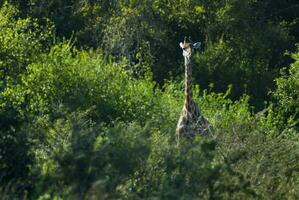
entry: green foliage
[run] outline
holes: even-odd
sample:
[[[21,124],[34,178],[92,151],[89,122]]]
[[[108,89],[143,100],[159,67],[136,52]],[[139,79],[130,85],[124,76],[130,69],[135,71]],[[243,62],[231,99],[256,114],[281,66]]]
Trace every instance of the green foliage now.
[[[16,19],[18,11],[13,7],[9,4],[5,3],[2,8],[0,14],[0,25],[1,29],[0,36],[0,56],[1,60],[0,65],[0,90],[2,91],[6,84],[9,83],[15,84],[15,82],[19,80],[20,75],[25,72],[28,64],[33,61],[38,59],[38,54],[39,54],[47,49],[42,45],[46,42],[50,42],[49,40],[52,36],[51,27],[44,26],[40,26],[37,20],[28,18],[24,19]],[[46,44],[50,46],[50,43]]]
[[[16,98],[23,100],[17,104],[7,99],[5,93],[8,88],[18,88],[17,84],[21,82],[22,75],[26,73],[27,68],[30,63],[38,59],[38,55],[42,52],[47,51],[47,45],[51,45],[50,38],[53,37],[52,32],[52,27],[45,25],[43,26],[39,25],[37,20],[28,18],[24,19],[17,18],[18,10],[6,2],[0,10],[0,83],[0,125],[1,129],[0,133],[0,171],[1,169],[0,184],[8,185],[5,190],[15,190],[16,195],[21,190],[28,188],[27,183],[30,180],[23,180],[28,177],[30,165],[34,162],[30,148],[31,143],[27,125],[23,113],[23,109],[25,96],[19,96],[14,92]],[[10,185],[13,182],[17,183],[10,187]],[[23,181],[18,181],[19,177]]]
[[[12,104],[18,106],[26,103],[26,110],[38,114],[44,114],[55,113],[53,109],[60,104],[68,106],[71,110],[75,110],[79,108],[84,110],[93,106],[97,106],[96,116],[104,121],[118,116],[129,119],[133,117],[146,117],[145,109],[150,110],[143,106],[151,107],[152,105],[150,98],[147,105],[137,106],[144,101],[143,97],[154,98],[149,95],[154,93],[150,86],[154,84],[147,81],[138,81],[131,79],[125,70],[126,62],[119,64],[115,64],[104,60],[100,52],[96,53],[80,52],[72,48],[68,43],[61,43],[52,47],[49,53],[41,55],[39,61],[29,64],[27,73],[22,76],[21,83],[16,86],[7,87],[2,95]],[[139,98],[132,98],[132,95],[140,94]],[[136,107],[138,112],[132,109]],[[28,102],[25,102],[27,97]]]
[[[71,196],[78,199],[102,196],[109,198],[115,198],[119,197],[128,199],[133,198],[174,198],[178,197],[193,198],[197,197],[212,198],[219,198],[234,195],[238,196],[255,195],[243,180],[241,175],[234,174],[232,169],[216,157],[216,141],[206,141],[199,138],[192,146],[186,144],[178,148],[169,134],[161,133],[151,122],[143,127],[135,123],[114,122],[112,126],[98,125],[87,119],[89,111],[84,113],[78,112],[66,114],[52,122],[45,118],[41,118],[34,122],[34,130],[41,138],[37,144],[36,155],[37,161],[36,170],[41,172],[40,178],[36,183],[37,192],[42,194],[47,191],[65,198]],[[231,192],[229,188],[237,188],[239,184],[244,185],[235,191]],[[231,176],[236,178],[232,181],[226,180]]]
[[[147,1],[143,0],[95,1],[76,0],[68,1],[15,0],[11,2],[20,8],[20,16],[33,16],[43,23],[48,18],[55,23],[58,35],[63,38],[76,38],[76,45],[85,48],[103,48],[105,55],[114,55],[120,59],[124,56],[129,60],[128,70],[137,77],[143,77],[147,73],[153,73],[153,78],[158,84],[162,85],[166,79],[175,78],[181,75],[182,71],[179,67],[182,62],[181,52],[178,47],[179,39],[186,35],[191,35],[194,40],[201,40],[203,44],[203,58],[198,59],[196,82],[206,89],[211,82],[215,84],[215,91],[225,92],[227,84],[233,84],[232,98],[237,99],[245,92],[252,96],[251,103],[261,109],[263,105],[263,101],[268,99],[267,93],[274,88],[273,79],[278,77],[280,68],[289,64],[291,60],[282,54],[285,50],[294,51],[294,41],[298,40],[299,21],[297,11],[299,4],[295,1],[287,1],[225,0],[213,1],[199,0]]]
[[[279,107],[279,108],[276,109],[284,116],[285,120],[290,126],[297,127],[297,131],[298,129],[298,123],[299,105],[298,101],[299,89],[299,54],[297,49],[297,52],[291,55],[294,60],[294,63],[292,63],[287,73],[284,73],[280,78],[276,79],[277,88],[275,92],[274,91],[274,96],[278,102],[277,103]]]
[[[286,12],[274,1],[231,0],[227,1],[127,1],[14,1],[20,11],[10,4],[1,2],[0,24],[0,195],[2,199],[196,199],[299,199],[299,171],[298,108],[299,53],[291,53],[294,62],[276,81],[277,89],[272,93],[273,101],[261,103],[281,66],[287,66],[289,62],[282,53],[286,49],[291,49],[297,17],[293,12]],[[203,114],[213,126],[213,132],[210,137],[197,136],[192,143],[182,140],[179,145],[175,140],[175,127],[184,101],[183,84],[180,73],[181,55],[177,46],[178,39],[186,33],[203,39],[203,51],[194,54],[194,68],[196,84],[194,90],[194,99]],[[71,40],[57,38],[53,31],[55,26],[45,17],[49,17],[56,26],[58,37],[76,37]],[[256,113],[254,108],[250,106],[252,102],[265,109]],[[159,88],[153,78],[164,84]],[[298,4],[285,1],[284,6]],[[27,17],[20,18],[20,16],[34,16],[40,19]],[[269,13],[268,5],[274,11]]]

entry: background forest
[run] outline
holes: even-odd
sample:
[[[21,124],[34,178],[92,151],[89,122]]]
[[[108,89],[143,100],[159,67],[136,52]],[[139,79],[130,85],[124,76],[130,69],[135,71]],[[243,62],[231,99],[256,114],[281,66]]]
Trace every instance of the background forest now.
[[[83,199],[269,199],[299,199],[299,0],[116,0],[0,0],[0,199],[36,199],[40,200]],[[213,137],[204,138],[199,135],[192,144],[175,145],[175,128],[184,100],[184,70],[182,52],[178,45],[185,35],[202,42],[202,49],[193,55],[193,71],[195,100],[208,120],[214,125]]]

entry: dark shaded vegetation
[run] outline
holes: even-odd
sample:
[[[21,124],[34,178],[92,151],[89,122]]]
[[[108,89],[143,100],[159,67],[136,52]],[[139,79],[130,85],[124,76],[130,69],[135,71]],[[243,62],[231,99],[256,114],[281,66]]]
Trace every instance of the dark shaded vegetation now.
[[[296,45],[299,38],[299,5],[298,1],[248,0],[210,1],[201,0],[175,1],[140,1],[136,0],[104,1],[14,0],[0,3],[0,199],[246,199],[299,199],[299,139],[298,135],[299,89],[299,49]],[[183,60],[178,44],[186,34],[203,42],[202,49],[194,55],[194,65],[195,99],[203,113],[216,129],[210,138],[197,137],[192,144],[182,142],[179,147],[175,140],[175,127],[183,102]]]

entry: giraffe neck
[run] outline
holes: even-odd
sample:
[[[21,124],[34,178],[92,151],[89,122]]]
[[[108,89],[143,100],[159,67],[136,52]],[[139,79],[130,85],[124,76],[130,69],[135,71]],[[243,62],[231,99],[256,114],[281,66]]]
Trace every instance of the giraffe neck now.
[[[191,111],[191,104],[193,96],[192,78],[192,73],[191,60],[191,56],[187,56],[183,57],[185,58],[185,105],[187,109],[187,110]]]

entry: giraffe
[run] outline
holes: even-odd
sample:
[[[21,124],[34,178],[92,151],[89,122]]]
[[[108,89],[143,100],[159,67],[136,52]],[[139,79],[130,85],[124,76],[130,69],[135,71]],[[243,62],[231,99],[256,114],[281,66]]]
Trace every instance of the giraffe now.
[[[191,143],[196,133],[197,134],[201,134],[205,136],[209,135],[212,127],[208,121],[201,113],[198,106],[193,99],[192,75],[191,60],[192,54],[194,49],[200,48],[200,43],[198,42],[194,44],[189,36],[188,42],[186,36],[183,43],[182,41],[180,44],[181,49],[182,47],[185,67],[185,96],[184,105],[179,119],[177,124],[176,131],[176,135],[178,143],[181,136],[187,138]]]

